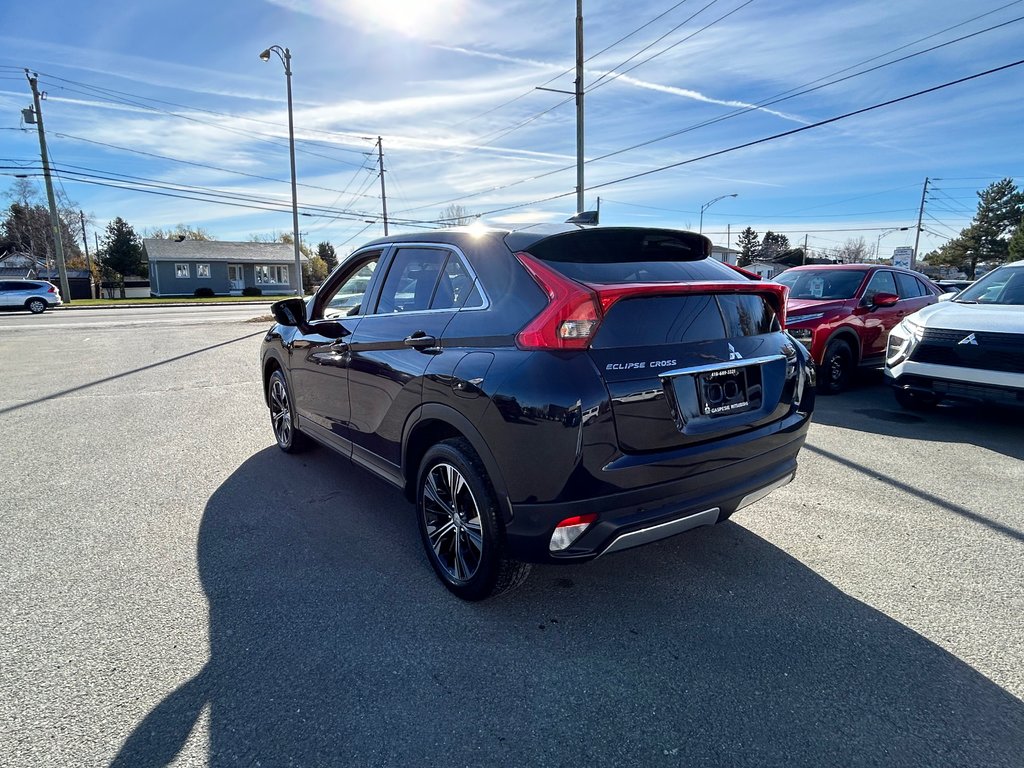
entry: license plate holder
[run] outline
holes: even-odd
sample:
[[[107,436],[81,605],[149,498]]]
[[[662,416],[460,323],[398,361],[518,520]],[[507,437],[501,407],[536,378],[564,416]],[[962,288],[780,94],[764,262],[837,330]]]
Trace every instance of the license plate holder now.
[[[761,373],[760,366],[739,366],[728,368],[723,368],[699,373],[696,378],[698,399],[702,415],[711,418],[719,418],[751,411],[761,408]]]

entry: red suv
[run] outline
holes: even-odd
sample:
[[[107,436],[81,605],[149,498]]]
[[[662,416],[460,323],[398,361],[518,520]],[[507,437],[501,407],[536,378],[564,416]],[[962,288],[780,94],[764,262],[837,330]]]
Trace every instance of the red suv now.
[[[818,392],[831,394],[841,392],[847,385],[856,365],[882,365],[889,331],[906,316],[937,301],[943,290],[922,275],[902,268],[861,264],[821,265],[794,267],[774,279],[789,287],[787,329],[793,337],[808,347],[814,360],[819,365]]]

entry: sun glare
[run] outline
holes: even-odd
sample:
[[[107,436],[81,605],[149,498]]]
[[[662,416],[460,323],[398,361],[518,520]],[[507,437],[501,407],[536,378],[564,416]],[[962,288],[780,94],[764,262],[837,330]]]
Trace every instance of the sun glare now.
[[[452,24],[460,14],[465,0],[348,0],[346,7],[349,13],[357,19],[381,29],[394,31],[409,37],[426,38],[436,37],[441,31]]]

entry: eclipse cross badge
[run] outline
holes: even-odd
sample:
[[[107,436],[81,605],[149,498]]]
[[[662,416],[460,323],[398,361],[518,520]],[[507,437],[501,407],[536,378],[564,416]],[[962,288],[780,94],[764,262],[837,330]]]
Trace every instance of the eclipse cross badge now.
[[[965,344],[978,346],[978,342],[976,339],[975,333],[971,333],[960,341],[959,340],[958,345],[965,345]]]
[[[743,359],[741,354],[737,352],[731,343],[728,344],[729,352],[729,360],[731,361],[741,359]]]

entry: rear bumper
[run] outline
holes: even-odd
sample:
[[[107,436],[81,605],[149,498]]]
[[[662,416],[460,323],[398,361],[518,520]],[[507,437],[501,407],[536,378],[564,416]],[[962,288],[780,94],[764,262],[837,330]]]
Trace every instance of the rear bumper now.
[[[672,536],[690,529],[723,521],[736,511],[757,501],[793,479],[797,467],[796,456],[805,439],[807,425],[805,421],[799,429],[790,434],[791,440],[766,452],[711,471],[655,486],[578,501],[553,504],[516,504],[506,530],[509,553],[513,558],[528,562],[555,563],[588,561],[606,553],[641,545]],[[598,518],[568,549],[558,552],[549,551],[550,538],[556,525],[567,518],[596,512]]]

